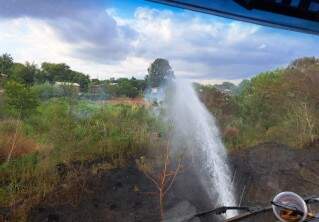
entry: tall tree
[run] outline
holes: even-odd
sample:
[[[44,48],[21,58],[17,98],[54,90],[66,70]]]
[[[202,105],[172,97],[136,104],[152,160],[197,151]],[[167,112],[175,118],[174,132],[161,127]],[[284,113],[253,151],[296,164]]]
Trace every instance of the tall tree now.
[[[151,87],[157,87],[166,82],[166,81],[171,79],[174,78],[174,73],[169,63],[166,59],[158,58],[152,63],[148,69],[148,73],[147,80]]]
[[[33,63],[26,62],[25,64],[26,70],[25,68],[24,81],[26,85],[33,85],[35,82],[39,72],[39,70],[35,64]]]
[[[23,78],[25,71],[26,73],[26,68],[23,64],[19,63],[14,63],[11,67],[9,73],[10,73],[9,77],[10,79],[16,81],[14,82],[24,83],[24,78]]]
[[[63,63],[58,64],[43,62],[45,63],[42,63],[41,67],[46,80],[52,83],[56,81],[61,81],[61,82],[65,81],[67,82],[71,81],[71,75],[70,73],[71,71],[69,66]]]
[[[11,68],[9,74],[10,72],[10,79],[11,79],[20,83],[30,86],[34,84],[38,75],[39,71],[36,66],[35,64],[32,64],[28,62],[26,62],[25,65],[18,63],[14,63]]]
[[[13,58],[8,54],[6,53],[0,56],[0,74],[4,74],[8,75],[10,69],[13,64]]]
[[[42,68],[42,72],[41,79],[45,79],[43,80],[48,81],[51,83],[53,83],[57,81],[62,82],[71,82],[80,84],[80,87],[82,91],[87,91],[90,81],[89,76],[82,73],[71,70],[69,66],[63,63],[58,64],[50,63],[42,63],[41,68]]]

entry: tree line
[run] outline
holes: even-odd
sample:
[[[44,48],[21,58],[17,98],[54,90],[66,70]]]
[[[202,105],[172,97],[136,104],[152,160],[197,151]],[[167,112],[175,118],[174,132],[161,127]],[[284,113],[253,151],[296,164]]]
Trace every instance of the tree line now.
[[[12,56],[8,54],[3,54],[0,58],[0,73],[6,75],[9,80],[13,80],[27,86],[31,86],[35,84],[39,84],[47,82],[52,83],[59,81],[60,82],[68,82],[79,83],[81,90],[86,91],[88,88],[90,81],[90,76],[73,70],[65,63],[59,63],[57,64],[45,62],[41,64],[41,67],[39,68],[33,63],[26,62],[25,64],[19,63],[14,62]]]
[[[124,96],[133,98],[142,95],[144,91],[147,87],[157,87],[168,78],[170,78],[174,75],[172,69],[167,60],[163,59],[157,59],[152,63],[148,69],[148,73],[144,79],[128,78],[117,78],[119,79],[112,78],[105,80],[91,79],[89,75],[73,70],[66,63],[53,63],[43,62],[39,69],[35,63],[26,62],[25,64],[15,62],[10,54],[6,53],[0,56],[0,70],[1,78],[7,81],[13,81],[29,87],[32,86],[46,83],[53,84],[56,82],[60,82],[79,83],[81,92],[90,92],[90,87],[98,85],[102,87],[99,88],[107,92],[111,97],[117,97]]]
[[[0,56],[0,103],[5,109],[0,110],[0,117],[2,112],[6,112],[22,118],[32,113],[37,105],[42,101],[58,97],[68,97],[98,100],[102,100],[119,97],[130,97],[128,98],[142,97],[146,88],[150,87],[158,87],[173,76],[173,71],[167,60],[159,58],[152,63],[148,69],[148,73],[144,79],[137,79],[133,77],[129,78],[112,78],[104,80],[95,79],[91,79],[89,75],[73,70],[66,63],[53,63],[43,62],[39,68],[36,64],[27,62],[24,64],[14,62],[12,56],[6,53]],[[66,84],[60,85],[55,85],[56,82],[63,82]],[[3,100],[1,93],[4,88],[5,95]],[[73,83],[79,84],[79,90],[74,89],[77,87]]]
[[[248,147],[263,142],[270,141],[274,141],[290,145],[296,147],[305,147],[319,140],[319,59],[312,57],[295,60],[285,68],[261,73],[249,80],[245,80],[234,89],[230,94],[220,90],[220,86],[198,86],[198,91],[202,100],[215,115],[222,129],[224,138],[227,145],[232,148]]]

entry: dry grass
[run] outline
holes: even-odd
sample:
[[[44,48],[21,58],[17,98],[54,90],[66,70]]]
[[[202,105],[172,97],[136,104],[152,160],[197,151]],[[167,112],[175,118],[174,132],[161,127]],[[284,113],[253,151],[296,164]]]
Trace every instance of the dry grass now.
[[[150,105],[149,103],[142,98],[127,98],[123,97],[125,98],[119,98],[111,99],[106,101],[105,100],[106,104],[119,105],[117,104],[130,105],[139,105],[149,107]]]
[[[127,164],[129,160],[141,155],[149,149],[153,132],[162,131],[163,126],[156,121],[142,105],[107,105],[99,110],[93,112],[85,118],[79,118],[76,114],[70,113],[66,102],[60,100],[39,106],[39,114],[34,118],[27,119],[22,122],[14,119],[0,120],[0,178],[2,182],[0,188],[0,205],[9,207],[11,211],[12,221],[26,221],[24,217],[28,214],[30,207],[34,206],[48,198],[52,200],[67,202],[76,206],[82,194],[86,192],[88,176],[99,174],[99,172],[107,170]],[[73,168],[73,162],[84,162],[103,157],[107,158],[110,162],[97,164],[90,167]],[[58,166],[63,163],[69,167],[65,176],[60,176]],[[5,161],[12,149],[12,157],[10,161]],[[14,143],[14,149],[11,148]],[[65,197],[62,201],[61,197]]]
[[[22,134],[20,127],[21,122],[14,120],[7,120],[5,121],[1,121],[0,124],[0,163],[5,161],[10,154],[11,152],[11,158],[16,158],[33,152],[37,150],[38,148],[38,144],[31,138],[29,138]]]

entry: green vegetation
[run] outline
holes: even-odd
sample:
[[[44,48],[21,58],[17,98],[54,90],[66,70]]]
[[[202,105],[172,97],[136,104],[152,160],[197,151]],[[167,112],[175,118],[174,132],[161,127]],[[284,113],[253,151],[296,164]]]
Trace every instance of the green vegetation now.
[[[11,206],[18,201],[32,202],[29,204],[35,204],[58,185],[62,179],[59,175],[58,166],[62,164],[68,166],[75,162],[82,163],[104,157],[111,166],[116,167],[126,165],[131,161],[146,153],[146,150],[153,146],[151,139],[155,132],[160,132],[161,126],[149,113],[147,109],[142,106],[110,105],[104,105],[83,101],[78,101],[71,107],[67,99],[61,98],[43,102],[38,106],[36,115],[30,115],[22,121],[15,119],[5,119],[0,122],[0,175],[1,179],[0,190],[0,206]],[[7,158],[10,152],[12,157],[8,162]]]
[[[235,89],[225,91],[212,86],[197,86],[202,99],[208,107],[216,116],[223,131],[224,139],[229,148],[235,148],[248,147],[266,141],[274,141],[290,145],[296,147],[304,147],[316,141],[319,137],[319,92],[318,88],[319,80],[319,60],[314,58],[303,58],[293,62],[287,68],[259,74],[250,80],[245,80]]]
[[[0,180],[0,206],[15,209],[12,221],[25,221],[29,209],[45,198],[63,183],[66,190],[65,196],[73,192],[80,194],[83,191],[76,191],[80,179],[85,184],[85,174],[74,166],[91,163],[89,169],[95,172],[101,168],[106,169],[126,166],[145,154],[153,147],[158,147],[162,140],[160,136],[165,132],[165,126],[150,113],[149,109],[142,104],[138,105],[112,105],[85,99],[91,96],[101,96],[109,98],[126,97],[133,98],[142,96],[146,86],[146,81],[133,78],[126,78],[103,80],[91,79],[86,75],[72,70],[65,64],[42,63],[41,68],[29,63],[23,64],[15,63],[10,55],[4,54],[0,59]],[[103,159],[103,167],[97,160]]]
[[[89,75],[72,70],[67,64],[61,63],[57,64],[44,62],[39,69],[35,64],[27,62],[25,64],[15,63],[12,57],[8,54],[3,54],[0,58],[0,91],[3,86],[4,79],[16,82],[28,87],[36,86],[38,90],[43,89],[43,93],[47,93],[47,95],[40,94],[40,97],[56,97],[63,96],[63,92],[57,88],[54,84],[58,82],[66,83],[79,84],[79,90],[85,98],[104,99],[107,97],[125,97],[134,98],[142,95],[145,89],[147,84],[146,80],[139,80],[133,77],[131,78],[121,78],[117,79],[111,78],[108,80],[89,79]],[[42,84],[42,88],[38,86]]]
[[[86,75],[72,70],[65,64],[42,63],[41,68],[29,63],[23,64],[15,63],[10,55],[4,54],[0,58],[0,206],[13,208],[19,205],[14,220],[23,222],[27,210],[46,197],[62,184],[68,188],[82,178],[75,168],[74,164],[83,165],[92,162],[91,168],[96,170],[100,165],[93,162],[98,159],[104,159],[108,165],[106,168],[120,167],[133,163],[153,148],[152,152],[164,144],[166,127],[163,123],[150,114],[149,109],[142,105],[111,105],[86,99],[84,98],[97,96],[97,100],[116,97],[142,97],[147,86],[158,87],[169,78],[173,78],[173,73],[168,61],[161,59],[155,60],[148,69],[148,76],[143,80],[123,78],[104,80],[91,79]],[[230,149],[243,148],[267,141],[275,141],[297,147],[305,147],[319,138],[319,60],[314,58],[305,58],[294,61],[287,68],[259,74],[250,80],[245,80],[238,86],[227,83],[215,86],[196,85],[201,98],[208,108],[216,117],[222,130],[225,143]]]
[[[24,118],[31,114],[31,113],[35,111],[38,104],[38,98],[37,94],[28,87],[26,87],[23,85],[17,82],[12,81],[8,81],[5,85],[5,102],[6,106],[3,108],[7,108],[7,109],[10,114],[15,116],[19,118]]]
[[[172,69],[169,63],[166,59],[158,58],[152,63],[148,69],[148,75],[146,76],[146,80],[151,87],[158,87],[165,83],[165,81],[169,80],[175,77]]]
[[[114,79],[106,80],[105,83],[107,92],[109,93],[111,97],[125,97],[134,98],[139,96],[143,96],[143,93],[147,86],[145,80],[139,80],[133,77],[131,79],[125,78]]]
[[[10,70],[13,64],[13,57],[12,59],[11,55],[7,54],[2,54],[4,55],[0,56],[0,73],[3,74],[9,73]]]

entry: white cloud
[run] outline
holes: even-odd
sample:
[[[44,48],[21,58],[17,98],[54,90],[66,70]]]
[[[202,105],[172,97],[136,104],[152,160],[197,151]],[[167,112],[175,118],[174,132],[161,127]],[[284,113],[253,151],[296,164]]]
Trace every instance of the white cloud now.
[[[260,49],[264,49],[268,46],[267,45],[263,43],[257,48]]]
[[[140,8],[136,11],[134,19],[127,23],[139,34],[134,56],[145,58],[149,60],[159,57],[163,57],[169,59],[175,70],[177,75],[186,76],[193,78],[208,78],[237,79],[246,78],[256,73],[281,66],[300,56],[313,55],[319,55],[319,53],[313,48],[319,48],[315,42],[315,36],[312,41],[308,39],[302,34],[296,34],[286,31],[285,35],[279,34],[275,34],[275,30],[262,28],[258,26],[239,22],[231,22],[224,20],[216,19],[213,17],[203,19],[200,15],[188,12],[182,13],[174,13],[144,8]],[[301,42],[298,38],[305,38]]]
[[[0,32],[5,34],[0,35],[0,53],[9,52],[18,62],[31,61],[40,63],[44,61],[55,62],[64,62],[70,65],[73,69],[88,73],[93,77],[101,78],[138,75],[142,77],[147,71],[149,64],[158,57],[167,58],[178,76],[207,80],[211,79],[215,81],[229,79],[237,80],[247,78],[256,73],[281,66],[300,56],[319,56],[318,37],[312,37],[287,31],[276,32],[276,30],[243,23],[206,16],[196,13],[186,11],[177,13],[167,10],[160,10],[145,8],[137,8],[132,18],[122,17],[117,13],[119,9],[110,8],[105,10],[85,12],[81,11],[82,15],[97,15],[84,17],[77,15],[52,19],[45,19],[28,17],[0,20]]]
[[[33,61],[37,63],[48,60],[54,62],[61,62],[69,59],[69,55],[72,50],[70,45],[60,40],[57,36],[54,30],[43,21],[35,19],[27,18],[15,18],[17,19],[4,20],[0,22],[0,32],[5,34],[0,36],[0,46],[2,53],[7,52],[11,54],[18,62]]]
[[[226,30],[225,44],[233,45],[235,44],[239,44],[240,42],[247,41],[248,38],[252,36],[258,31],[258,27],[255,25],[251,25],[245,24],[238,22],[233,22],[226,27],[224,27],[227,31]]]
[[[306,38],[302,42],[298,38],[304,38],[304,34],[297,34],[287,31],[283,34],[276,34],[276,30],[239,22],[218,19],[206,16],[204,18],[198,14],[188,12],[180,13],[175,13],[145,8],[136,9],[135,18],[126,21],[138,34],[133,56],[149,60],[153,60],[158,57],[167,58],[171,63],[177,75],[193,78],[214,79],[238,79],[247,78],[254,74],[281,66],[288,63],[293,59],[302,56],[319,55],[318,46],[315,42],[315,36],[313,41]]]

